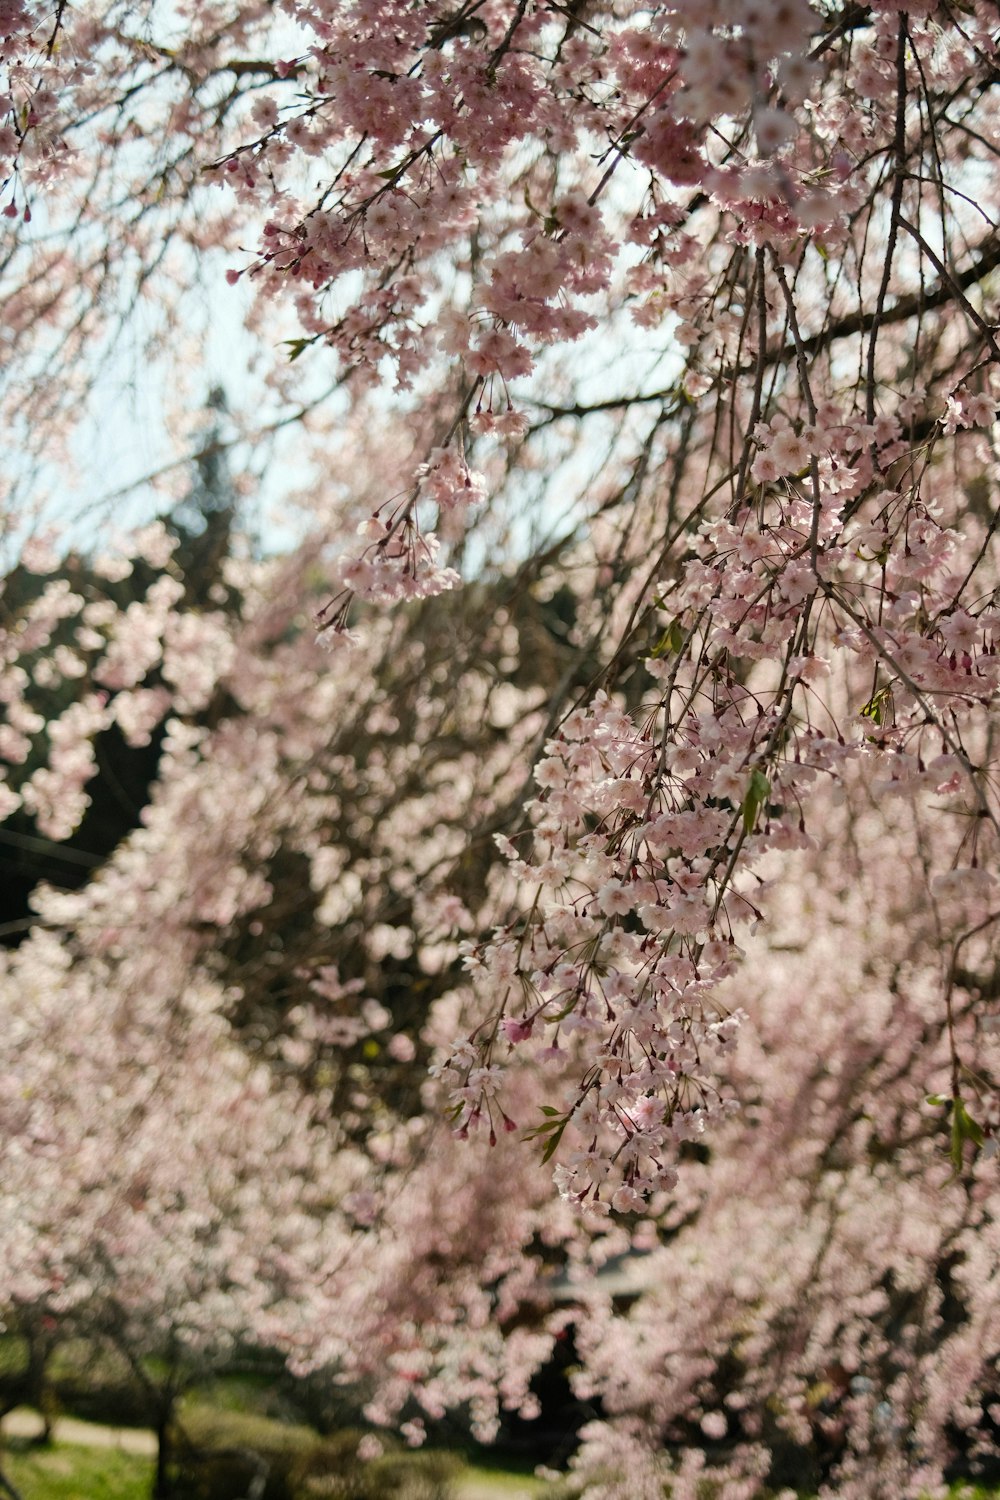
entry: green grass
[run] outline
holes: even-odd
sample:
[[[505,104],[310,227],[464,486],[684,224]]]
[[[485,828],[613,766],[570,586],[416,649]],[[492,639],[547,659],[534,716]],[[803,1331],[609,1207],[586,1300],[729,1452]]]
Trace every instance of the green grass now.
[[[307,1425],[275,1420],[253,1411],[241,1410],[235,1406],[224,1407],[191,1399],[181,1407],[180,1424],[184,1432],[196,1445],[204,1447],[244,1447],[263,1452],[273,1451],[304,1452],[320,1441],[320,1435]]]
[[[152,1459],[111,1449],[60,1444],[46,1450],[12,1445],[3,1455],[4,1470],[25,1500],[149,1500],[154,1465]]]
[[[153,1469],[153,1459],[122,1452],[117,1449],[58,1444],[49,1449],[35,1448],[15,1439],[2,1454],[4,1470],[25,1500],[149,1500]],[[476,1462],[463,1464],[457,1473],[458,1482],[473,1482],[477,1493],[487,1496],[494,1492],[497,1500],[505,1500],[512,1490],[542,1499],[550,1491],[544,1482],[531,1474]],[[959,1484],[951,1488],[949,1500],[1000,1500],[1000,1491]],[[290,1428],[286,1439],[293,1448],[301,1445],[309,1430]],[[250,1428],[257,1424],[259,1437],[260,1419],[250,1419],[240,1437],[250,1436]],[[205,1427],[212,1426],[209,1413],[198,1413]]]
[[[458,1475],[459,1483],[466,1481],[474,1482],[476,1489],[485,1495],[495,1491],[496,1500],[502,1500],[512,1492],[539,1497],[539,1500],[550,1490],[550,1486],[530,1472],[521,1472],[484,1464],[477,1463],[464,1465]]]
[[[34,1448],[14,1440],[3,1454],[4,1471],[18,1488],[23,1500],[149,1500],[153,1469],[153,1460],[114,1449],[58,1444],[49,1449]],[[513,1473],[497,1467],[476,1464],[462,1466],[458,1474],[459,1481],[474,1481],[477,1492],[486,1495],[495,1492],[496,1500],[504,1500],[513,1490],[542,1498],[546,1486],[531,1474]],[[303,1435],[299,1432],[293,1434],[293,1443]]]

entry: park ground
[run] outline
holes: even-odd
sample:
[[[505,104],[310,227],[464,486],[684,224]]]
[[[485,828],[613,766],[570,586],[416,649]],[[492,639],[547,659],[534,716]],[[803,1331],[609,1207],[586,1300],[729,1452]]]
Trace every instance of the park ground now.
[[[51,1445],[39,1446],[42,1423],[39,1414],[22,1406],[7,1414],[0,1424],[0,1442],[5,1469],[24,1500],[148,1500],[156,1449],[155,1435],[147,1429],[101,1424],[64,1416],[55,1420]],[[446,1491],[447,1500],[548,1500],[562,1492],[534,1475],[467,1463],[458,1466]],[[955,1485],[948,1500],[1000,1500],[1000,1491]]]
[[[40,1416],[28,1407],[20,1407],[7,1414],[0,1425],[6,1469],[22,1494],[22,1500],[148,1500],[156,1446],[156,1436],[149,1430],[87,1422],[71,1417],[59,1417],[54,1424],[52,1444],[46,1448],[35,1445],[43,1427]],[[451,1500],[539,1500],[547,1486],[533,1476],[464,1465],[457,1473],[450,1492]]]

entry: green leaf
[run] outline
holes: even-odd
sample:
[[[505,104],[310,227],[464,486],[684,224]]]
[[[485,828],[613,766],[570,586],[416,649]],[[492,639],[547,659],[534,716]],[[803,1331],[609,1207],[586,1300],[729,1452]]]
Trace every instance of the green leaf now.
[[[956,1173],[962,1172],[965,1143],[971,1142],[979,1149],[984,1143],[984,1135],[980,1126],[969,1114],[963,1101],[956,1097],[952,1102],[951,1140],[950,1157]]]
[[[550,1136],[541,1157],[542,1164],[547,1163],[554,1154],[560,1143],[562,1135],[568,1122],[568,1116]]]
[[[747,791],[742,804],[743,822],[744,832],[749,835],[754,828],[759,811],[766,801],[770,791],[770,783],[759,769],[754,769],[751,775]]]
[[[887,544],[877,552],[869,555],[861,548],[856,549],[855,555],[864,561],[869,562],[877,562],[883,567],[889,558],[890,549]]]
[[[947,1096],[938,1094],[925,1095],[925,1103],[934,1107],[939,1107],[950,1106],[952,1102],[951,1096]]]
[[[541,1106],[542,1112],[550,1117],[543,1122],[525,1131],[523,1140],[531,1140],[547,1136],[541,1159],[543,1164],[549,1161],[558,1147],[570,1117],[549,1106]]]
[[[288,358],[289,362],[293,362],[299,357],[312,341],[307,338],[302,337],[283,341],[285,346],[289,351]]]
[[[653,658],[661,658],[668,654],[679,654],[683,646],[685,638],[685,633],[679,621],[675,619],[666,629],[650,653]]]
[[[884,686],[876,691],[869,700],[859,711],[861,716],[869,718],[880,727],[885,723],[891,713],[892,705],[892,689],[888,686]]]
[[[564,1128],[569,1117],[557,1111],[543,1107],[545,1113],[553,1117],[525,1130],[524,1139],[533,1139],[557,1129]]]

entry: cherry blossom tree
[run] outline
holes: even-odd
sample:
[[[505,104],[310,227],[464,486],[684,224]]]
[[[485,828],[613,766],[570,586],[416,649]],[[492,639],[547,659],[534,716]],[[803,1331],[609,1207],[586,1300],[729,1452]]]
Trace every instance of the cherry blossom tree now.
[[[5,987],[17,986],[21,998],[4,1043],[4,1300],[43,1310],[62,1331],[106,1340],[132,1367],[160,1440],[155,1494],[165,1494],[175,1402],[189,1381],[204,1376],[241,1339],[281,1344],[276,1329],[292,1330],[301,1311],[297,1280],[323,1281],[324,1259],[338,1253],[337,1217],[331,1198],[350,1159],[344,1154],[322,1180],[323,1152],[333,1146],[329,1131],[311,1133],[306,1103],[274,1088],[268,1070],[227,1041],[218,995],[205,979],[169,970],[163,950],[139,953],[126,966],[88,962],[49,933],[23,944],[4,974]],[[324,1249],[315,1248],[321,1211]]]
[[[456,631],[422,629],[410,644],[389,621],[383,643],[398,678],[384,677],[380,704],[354,656],[331,662],[309,627],[294,629],[312,552],[257,565],[227,559],[239,606],[208,616],[215,670],[226,669],[226,691],[170,662],[174,633],[202,618],[183,609],[184,576],[169,572],[171,537],[159,526],[134,543],[161,565],[146,593],[123,604],[55,589],[87,679],[98,682],[103,716],[140,744],[168,708],[156,783],[140,824],[80,891],[38,887],[34,930],[8,959],[2,983],[5,1029],[4,1305],[35,1310],[61,1332],[107,1340],[135,1371],[161,1439],[156,1492],[166,1494],[177,1397],[250,1345],[280,1353],[297,1373],[321,1371],[355,1387],[374,1421],[400,1420],[415,1440],[425,1417],[465,1404],[480,1435],[495,1431],[497,1402],[528,1407],[530,1374],[553,1345],[546,1298],[534,1286],[539,1258],[524,1256],[550,1192],[545,1173],[510,1170],[516,1193],[491,1161],[454,1152],[440,1099],[424,1118],[416,1060],[435,1044],[423,1027],[434,994],[444,997],[471,912],[444,880],[466,850],[458,819],[514,797],[528,764],[518,742],[539,735],[539,685],[519,689],[478,665],[460,676],[461,700],[416,713],[415,665],[458,659]],[[47,635],[38,594],[23,617],[34,671],[11,674],[25,729],[70,649],[64,634]],[[51,807],[88,792],[77,758],[49,754],[18,785],[27,800],[38,777],[51,777]],[[467,868],[466,895],[483,900],[484,877]],[[134,631],[136,673],[117,675]],[[428,745],[419,780],[412,776],[414,742]],[[410,861],[399,856],[403,825],[411,834]],[[556,1212],[554,1234],[565,1239],[571,1226]],[[41,822],[54,842],[64,825]]]
[[[142,554],[159,574],[127,609],[72,592],[49,545],[53,582],[7,629],[5,758],[17,767],[44,730],[48,757],[0,793],[29,807],[45,837],[65,839],[85,809],[94,735],[113,719],[136,741],[167,724],[162,770],[144,824],[79,896],[39,895],[39,924],[87,943],[86,973],[164,953],[159,1035],[196,974],[225,990],[224,1025],[321,1100],[386,1192],[336,1198],[353,1237],[468,1192],[483,1212],[467,1244],[499,1251],[481,1278],[435,1212],[416,1236],[436,1307],[409,1321],[388,1297],[378,1340],[408,1339],[379,1411],[399,1410],[407,1386],[436,1410],[472,1382],[479,1400],[511,1353],[508,1396],[529,1406],[525,1344],[509,1314],[549,1245],[584,1267],[629,1244],[648,1245],[705,1290],[681,1320],[651,1293],[627,1321],[593,1310],[584,1376],[610,1416],[587,1450],[596,1494],[625,1454],[630,1495],[662,1489],[661,1441],[685,1450],[676,1486],[717,1458],[751,1494],[782,1443],[830,1443],[817,1482],[916,1491],[982,1442],[995,1391],[972,1346],[994,1350],[988,1255],[996,1097],[989,1054],[997,926],[997,410],[995,8],[972,2],[569,4],[474,0],[451,11],[412,3],[13,4],[2,8],[8,356],[0,401],[18,463],[6,531],[42,567],[41,490],[69,468],[97,368],[139,332],[188,433],[202,282],[245,298],[254,366],[233,423],[253,453],[277,444],[306,541],[278,558],[233,550],[223,573],[241,608],[189,608],[162,526],[102,549],[108,577]],[[554,1164],[559,1203],[526,1164],[504,1213],[486,1163],[521,1135]],[[53,724],[38,723],[28,670],[51,648],[50,676],[79,674],[82,689]],[[434,1080],[393,1108],[387,1089],[433,1050]],[[765,1433],[761,1385],[776,1350],[777,1433]],[[785,1281],[762,1290],[778,1236],[795,1244]],[[919,1213],[934,1226],[912,1243],[889,1231]],[[167,491],[182,471],[183,445],[152,476]],[[418,1157],[449,1186],[406,1186]],[[949,1358],[961,1410],[929,1370]],[[556,1325],[539,1313],[532,1358],[542,1358]],[[70,619],[76,647],[57,659],[54,632]],[[465,1152],[429,1122],[445,1107]]]

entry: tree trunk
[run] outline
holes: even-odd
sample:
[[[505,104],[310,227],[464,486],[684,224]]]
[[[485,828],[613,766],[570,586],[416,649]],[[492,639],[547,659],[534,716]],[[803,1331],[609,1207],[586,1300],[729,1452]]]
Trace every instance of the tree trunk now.
[[[168,1466],[171,1455],[171,1432],[173,1408],[171,1403],[158,1414],[156,1426],[157,1445],[156,1464],[152,1494],[154,1500],[168,1500],[172,1489],[168,1475]]]
[[[53,1440],[53,1419],[54,1397],[47,1383],[47,1370],[52,1344],[41,1334],[29,1330],[27,1334],[28,1350],[28,1366],[26,1377],[28,1404],[33,1405],[42,1418],[43,1426],[42,1432],[35,1441],[41,1446],[49,1446]]]

